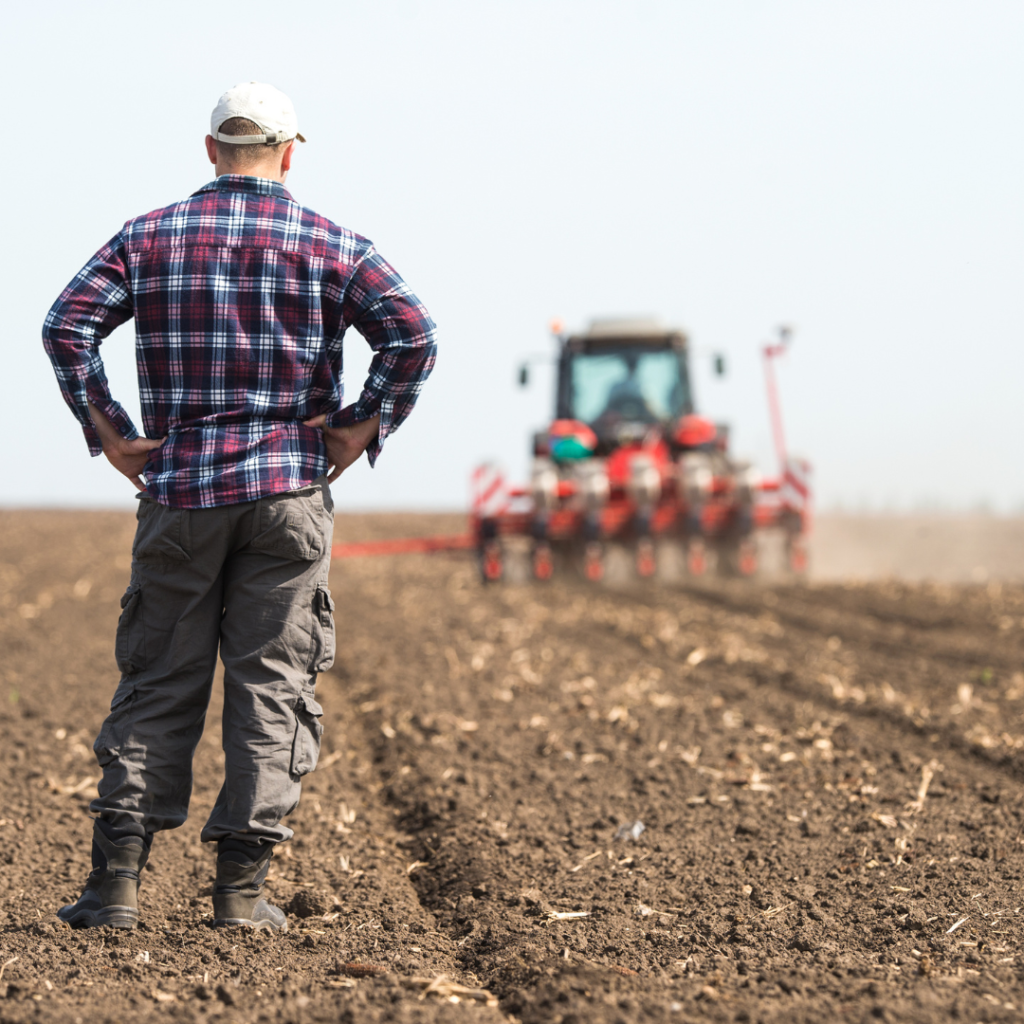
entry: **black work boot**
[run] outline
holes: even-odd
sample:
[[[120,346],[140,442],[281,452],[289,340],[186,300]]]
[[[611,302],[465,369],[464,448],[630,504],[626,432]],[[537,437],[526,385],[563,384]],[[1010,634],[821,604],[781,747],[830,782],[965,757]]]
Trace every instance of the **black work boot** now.
[[[219,841],[217,869],[213,900],[215,927],[238,926],[274,931],[287,931],[287,921],[283,911],[266,900],[261,894],[273,853],[273,844],[254,844],[228,839]]]
[[[75,928],[107,926],[121,928],[135,928],[139,919],[138,896],[140,873],[149,856],[150,842],[136,835],[121,835],[110,839],[99,821],[95,821],[92,848],[93,869],[88,878],[82,895],[76,903],[61,907],[57,912],[58,918]]]

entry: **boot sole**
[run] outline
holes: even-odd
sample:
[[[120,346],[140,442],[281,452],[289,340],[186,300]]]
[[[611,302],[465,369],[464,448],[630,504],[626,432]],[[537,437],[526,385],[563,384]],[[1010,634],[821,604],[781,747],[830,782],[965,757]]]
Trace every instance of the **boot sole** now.
[[[215,919],[213,923],[213,927],[243,927],[255,930],[259,930],[275,932],[286,932],[289,928],[286,920],[280,927],[267,920],[257,922],[247,919],[229,918],[227,919]]]
[[[66,915],[60,910],[57,914],[58,918],[68,924],[73,928],[91,928],[104,926],[125,929],[133,929],[137,926],[139,919],[139,910],[126,906],[110,906],[96,910],[85,908]]]

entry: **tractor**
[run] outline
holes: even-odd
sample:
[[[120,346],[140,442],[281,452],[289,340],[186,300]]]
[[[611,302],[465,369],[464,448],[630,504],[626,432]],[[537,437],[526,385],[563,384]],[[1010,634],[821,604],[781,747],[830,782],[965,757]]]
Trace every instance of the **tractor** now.
[[[671,561],[693,578],[712,571],[722,575],[751,577],[759,566],[758,536],[767,529],[781,531],[787,569],[798,576],[807,571],[806,537],[810,521],[809,465],[786,455],[771,361],[787,347],[788,335],[764,350],[773,430],[780,461],[780,477],[767,478],[729,452],[729,429],[696,412],[689,369],[689,345],[686,333],[651,320],[596,320],[582,333],[565,334],[559,325],[552,327],[558,347],[555,418],[547,429],[535,434],[529,485],[512,489],[499,468],[489,463],[473,471],[471,529],[484,582],[508,579],[511,558],[527,559],[529,576],[546,581],[558,571],[573,570],[592,582],[605,578],[610,553],[627,553],[636,577],[651,578]],[[528,385],[530,364],[521,366],[519,380]],[[715,356],[715,371],[724,373],[724,358]]]

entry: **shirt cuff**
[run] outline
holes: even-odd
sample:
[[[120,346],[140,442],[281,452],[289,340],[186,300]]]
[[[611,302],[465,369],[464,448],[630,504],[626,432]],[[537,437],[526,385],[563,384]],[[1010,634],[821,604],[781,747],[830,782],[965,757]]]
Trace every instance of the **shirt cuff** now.
[[[139,434],[129,415],[119,403],[110,398],[102,396],[89,396],[88,401],[104,414],[121,436],[127,440],[137,439]],[[90,454],[94,457],[103,453],[102,444],[87,406],[80,410],[83,430]]]
[[[377,437],[366,447],[367,458],[371,467],[375,466],[377,460],[382,450],[384,442],[392,430],[394,403],[390,400],[375,400],[364,397],[357,402],[327,416],[325,423],[327,427],[335,428],[347,426],[370,419],[379,413],[380,421]]]
[[[99,436],[90,418],[85,422],[80,422],[90,455],[95,458],[103,453],[102,445],[100,441]]]

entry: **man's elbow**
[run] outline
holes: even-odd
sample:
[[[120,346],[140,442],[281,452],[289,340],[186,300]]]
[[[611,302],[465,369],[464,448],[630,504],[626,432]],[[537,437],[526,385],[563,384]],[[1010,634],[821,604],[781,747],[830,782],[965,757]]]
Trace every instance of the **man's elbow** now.
[[[70,334],[69,327],[63,315],[62,305],[59,299],[48,312],[42,327],[42,338],[44,346],[48,352],[61,345],[67,343]]]
[[[426,380],[432,372],[436,363],[437,343],[432,341],[416,349],[416,353],[414,361],[413,373],[421,382]]]

